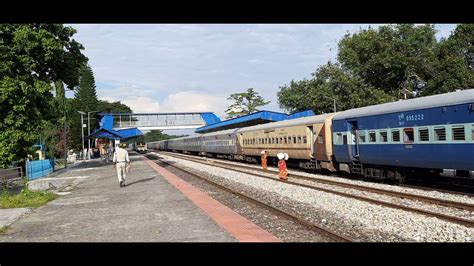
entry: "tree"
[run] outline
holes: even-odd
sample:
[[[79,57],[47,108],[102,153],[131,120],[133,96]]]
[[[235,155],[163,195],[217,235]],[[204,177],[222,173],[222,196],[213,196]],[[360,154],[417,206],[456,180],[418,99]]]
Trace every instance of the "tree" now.
[[[415,97],[442,93],[465,89],[474,87],[474,24],[462,24],[457,27],[448,39],[437,42],[435,36],[435,30],[433,25],[426,25],[416,26],[409,24],[382,26],[377,29],[362,30],[353,34],[346,34],[338,43],[339,48],[336,63],[329,62],[318,69],[312,74],[313,78],[309,80],[291,81],[290,85],[281,86],[278,95],[278,101],[281,108],[291,111],[300,111],[309,108],[313,109],[315,113],[326,113],[331,111],[330,101],[336,98],[338,111],[354,108],[394,101],[400,98],[400,93],[404,88],[415,92]]]
[[[186,135],[182,135],[178,136],[165,134],[161,131],[163,130],[152,130],[144,134],[144,141],[147,142],[159,141],[169,139],[188,136]]]
[[[229,116],[226,118],[231,118],[249,114],[260,110],[257,107],[266,105],[270,103],[270,101],[265,101],[253,88],[249,88],[246,92],[240,93],[236,93],[232,94],[227,99],[235,102],[231,105],[230,105],[226,112]]]
[[[82,144],[81,125],[81,115],[76,111],[81,111],[86,113],[91,112],[100,111],[98,108],[99,101],[97,97],[97,93],[96,88],[94,75],[92,70],[90,66],[84,65],[81,69],[80,73],[79,84],[74,93],[74,98],[72,102],[71,119],[70,118],[72,147],[77,149],[81,148]],[[99,126],[99,121],[94,117],[96,113],[94,113],[91,117],[90,123],[91,131]],[[87,114],[84,117],[84,123],[89,125],[89,121],[87,121]],[[86,129],[84,133],[86,136],[88,132]]]
[[[95,84],[95,80],[93,72],[90,66],[86,65],[81,70],[79,86],[75,92],[75,96],[74,94],[76,105],[81,109],[77,109],[85,112],[96,111],[97,106],[98,104],[97,93]]]
[[[99,100],[97,107],[97,110],[99,110],[104,113],[132,113],[132,111],[130,107],[124,104],[119,101],[115,102],[110,102],[102,100]]]
[[[400,24],[398,25],[382,26],[375,30],[370,28],[351,35],[349,34],[345,35],[339,42],[338,60],[343,68],[348,70],[353,74],[360,77],[367,85],[381,89],[386,93],[392,96],[396,97],[401,88],[406,88],[412,90],[421,90],[425,82],[433,76],[432,72],[436,42],[434,25],[425,25],[415,26],[411,24]]]
[[[85,48],[71,37],[77,32],[73,28],[55,24],[0,24],[0,167],[6,167],[15,161],[23,164],[28,153],[33,151],[31,147],[39,138],[38,133],[45,120],[50,121],[56,119],[58,111],[53,104],[52,84],[57,81],[63,81],[70,89],[77,86],[79,81],[79,70],[88,59],[80,52]]]
[[[336,99],[337,111],[345,110],[390,101],[394,99],[382,91],[364,83],[359,77],[352,75],[340,67],[340,64],[329,63],[319,68],[312,75],[312,80],[292,81],[288,87],[287,85],[280,87],[278,94],[278,100],[280,107],[290,112],[300,111],[311,109],[318,114],[333,112],[333,100]]]
[[[423,92],[423,95],[430,95],[449,92],[466,89],[474,87],[474,24],[462,24],[457,26],[453,33],[446,39],[441,40],[436,50],[436,59],[433,68],[433,78],[428,81],[426,87]]]

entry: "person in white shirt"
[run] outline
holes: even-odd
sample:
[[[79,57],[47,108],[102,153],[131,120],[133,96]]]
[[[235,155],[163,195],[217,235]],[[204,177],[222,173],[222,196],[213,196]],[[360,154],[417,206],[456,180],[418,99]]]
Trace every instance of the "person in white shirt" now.
[[[122,143],[119,147],[116,148],[113,159],[114,167],[115,168],[117,169],[117,173],[119,181],[119,186],[124,188],[125,184],[125,180],[127,167],[130,168],[130,161],[129,156],[127,150],[123,149],[126,147],[126,143]]]

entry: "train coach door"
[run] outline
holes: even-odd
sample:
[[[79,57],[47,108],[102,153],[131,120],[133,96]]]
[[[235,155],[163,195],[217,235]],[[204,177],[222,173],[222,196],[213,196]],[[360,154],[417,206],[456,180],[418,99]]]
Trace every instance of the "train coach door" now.
[[[308,139],[310,147],[311,151],[310,149],[310,154],[313,155],[315,151],[315,147],[314,136],[315,132],[314,134],[313,126],[308,126],[309,132],[308,137],[309,135],[309,141]]]
[[[358,160],[359,156],[359,143],[358,132],[358,126],[357,121],[350,121],[349,124],[349,136],[348,142],[349,150],[351,150],[351,155],[353,160]]]

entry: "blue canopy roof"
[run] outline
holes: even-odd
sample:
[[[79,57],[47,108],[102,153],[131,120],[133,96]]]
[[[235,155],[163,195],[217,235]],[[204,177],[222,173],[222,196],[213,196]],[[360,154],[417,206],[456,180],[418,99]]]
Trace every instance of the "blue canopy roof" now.
[[[116,131],[111,129],[106,129],[101,127],[93,132],[91,135],[87,136],[89,138],[97,138],[118,139],[126,139],[135,137],[143,135],[141,131],[136,128],[132,128],[120,130]]]
[[[273,122],[291,119],[303,117],[310,116],[314,115],[314,112],[310,110],[299,112],[292,114],[288,115],[288,114],[270,111],[261,111],[257,112],[247,115],[235,118],[230,119],[220,122],[198,128],[194,131],[197,133],[205,133],[222,130],[255,125],[264,123]]]

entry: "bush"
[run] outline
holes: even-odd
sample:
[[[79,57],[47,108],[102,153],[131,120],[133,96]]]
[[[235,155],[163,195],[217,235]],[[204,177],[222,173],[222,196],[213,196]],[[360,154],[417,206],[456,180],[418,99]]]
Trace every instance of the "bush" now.
[[[0,209],[11,208],[22,208],[26,207],[37,208],[46,204],[46,203],[55,199],[59,196],[51,192],[45,192],[41,191],[37,192],[27,189],[23,189],[19,194],[15,195],[9,192],[5,191],[0,195]]]

